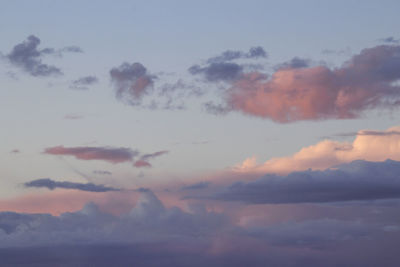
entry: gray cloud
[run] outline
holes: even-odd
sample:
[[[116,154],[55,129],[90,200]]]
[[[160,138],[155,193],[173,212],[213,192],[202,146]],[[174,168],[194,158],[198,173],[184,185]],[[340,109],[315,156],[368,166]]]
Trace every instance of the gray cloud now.
[[[267,54],[261,46],[250,48],[248,52],[236,51],[228,50],[224,52],[217,56],[210,58],[206,60],[206,64],[202,65],[195,65],[191,66],[188,70],[190,74],[195,75],[202,75],[207,82],[217,82],[221,81],[230,82],[238,79],[247,65],[255,67],[256,65],[249,64],[239,64],[231,61],[242,59],[249,59],[266,58]],[[261,68],[258,65],[257,68]]]
[[[215,63],[219,63],[236,60],[236,59],[251,58],[255,59],[258,58],[266,58],[268,55],[264,49],[260,46],[256,46],[258,47],[254,47],[250,48],[248,52],[246,52],[235,50],[228,50],[224,52],[217,56],[207,59],[207,63],[210,64]]]
[[[211,183],[209,182],[199,182],[194,184],[181,187],[181,190],[198,190],[208,188]]]
[[[136,63],[130,64],[125,62],[118,67],[112,68],[110,71],[111,80],[115,88],[117,98],[126,103],[133,105],[139,105],[142,99],[153,87],[154,80],[157,77],[148,73],[146,68],[140,63]]]
[[[302,68],[309,67],[311,62],[309,59],[305,59],[297,57],[295,57],[290,60],[290,61],[279,64],[276,66],[275,67],[276,70],[281,69],[288,69]]]
[[[48,55],[61,55],[65,52],[82,52],[80,48],[76,46],[71,46],[58,50],[53,48],[49,48],[37,49],[41,42],[39,38],[31,34],[25,41],[14,46],[11,52],[4,57],[13,65],[23,70],[33,76],[43,76],[41,77],[56,75],[63,75],[62,71],[58,67],[42,63],[43,56]]]
[[[85,76],[73,81],[72,82],[70,86],[71,89],[82,90],[87,90],[88,88],[88,86],[98,83],[98,78],[94,76]]]
[[[375,200],[381,199],[400,198],[400,162],[389,160],[382,162],[370,162],[361,160],[346,164],[341,165],[336,168],[323,171],[313,171],[293,172],[286,176],[271,175],[267,175],[253,182],[236,182],[211,198],[228,201],[240,201],[251,204],[313,203],[339,202],[350,201]]]
[[[102,185],[99,185],[91,183],[78,183],[66,181],[55,181],[48,178],[44,178],[42,179],[38,179],[34,180],[24,183],[25,188],[26,187],[43,188],[49,188],[47,189],[53,190],[57,188],[70,189],[74,189],[83,191],[96,192],[120,191],[120,189],[115,188]]]

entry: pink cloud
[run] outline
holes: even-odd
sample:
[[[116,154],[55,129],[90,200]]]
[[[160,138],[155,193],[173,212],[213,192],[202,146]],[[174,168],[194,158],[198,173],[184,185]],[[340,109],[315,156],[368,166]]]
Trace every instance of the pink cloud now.
[[[396,83],[400,78],[398,70],[400,66],[400,46],[381,45],[376,47],[362,50],[359,54],[354,56],[341,67],[333,69],[323,66],[295,68],[280,68],[268,78],[263,74],[256,72],[243,74],[241,78],[233,83],[232,87],[227,90],[225,97],[227,109],[237,110],[247,114],[270,119],[277,122],[284,123],[301,120],[315,120],[332,118],[341,119],[358,117],[363,111],[380,106],[398,106],[400,102],[400,86]]]
[[[309,168],[322,170],[342,163],[347,163],[355,160],[382,161],[389,159],[400,161],[400,126],[396,126],[383,131],[376,131],[362,130],[358,132],[356,138],[352,143],[346,142],[341,142],[329,140],[324,140],[314,145],[302,148],[299,152],[287,157],[273,158],[261,164],[257,164],[255,157],[249,158],[234,168],[237,172],[274,173],[286,174],[293,171],[299,171],[309,169]]]
[[[85,160],[101,160],[113,163],[120,163],[125,162],[132,161],[135,156],[139,153],[128,148],[98,147],[72,147],[68,148],[63,146],[56,146],[54,147],[45,148],[44,153],[54,155],[68,156],[72,156],[78,159]]]

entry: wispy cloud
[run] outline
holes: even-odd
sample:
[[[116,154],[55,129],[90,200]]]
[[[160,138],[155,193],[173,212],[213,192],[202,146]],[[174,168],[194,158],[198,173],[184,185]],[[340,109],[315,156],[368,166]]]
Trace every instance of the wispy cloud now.
[[[51,179],[47,178],[42,178],[44,179],[38,179],[34,180],[24,183],[25,188],[26,187],[43,188],[49,188],[47,189],[53,190],[57,188],[70,189],[93,192],[103,192],[116,191],[120,191],[121,189],[110,187],[103,185],[99,185],[91,183],[80,183],[65,181],[55,181]]]

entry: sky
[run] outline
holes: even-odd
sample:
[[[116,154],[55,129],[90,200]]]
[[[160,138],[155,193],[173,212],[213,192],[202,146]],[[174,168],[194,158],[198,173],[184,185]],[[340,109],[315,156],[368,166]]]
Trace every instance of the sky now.
[[[0,122],[0,266],[257,266],[389,266],[398,266],[400,259],[396,248],[400,241],[400,122],[400,22],[398,1],[177,1],[16,1],[0,0]]]

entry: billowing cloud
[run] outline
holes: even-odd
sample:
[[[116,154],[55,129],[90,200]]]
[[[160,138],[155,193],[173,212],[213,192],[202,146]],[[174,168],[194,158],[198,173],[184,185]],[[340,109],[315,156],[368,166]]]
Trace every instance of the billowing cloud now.
[[[45,148],[44,153],[47,154],[65,156],[72,156],[78,159],[85,160],[101,160],[113,163],[119,163],[132,161],[139,153],[129,148],[119,147],[121,148],[107,147],[72,147],[57,146],[53,147]]]
[[[61,75],[62,71],[58,67],[46,64],[42,62],[43,56],[48,55],[61,55],[65,52],[83,52],[80,48],[76,46],[70,46],[57,50],[53,48],[49,48],[37,49],[41,42],[39,38],[31,34],[25,41],[14,46],[12,50],[6,57],[11,64],[19,68],[33,76],[43,76],[41,77],[56,75]]]
[[[340,67],[332,69],[324,66],[279,69],[268,78],[257,72],[243,74],[233,82],[231,88],[226,91],[225,104],[229,109],[239,111],[246,114],[269,119],[281,123],[286,123],[301,120],[316,120],[333,118],[338,119],[358,117],[364,111],[378,107],[398,107],[400,103],[400,87],[397,82],[400,78],[400,46],[381,45],[363,50]]]
[[[53,190],[57,188],[70,189],[93,192],[101,192],[116,191],[120,191],[120,189],[115,188],[106,186],[104,185],[99,185],[91,183],[80,183],[65,181],[55,181],[48,178],[44,178],[42,179],[38,179],[34,180],[24,183],[25,188],[26,187],[39,188],[47,188],[51,190]]]
[[[400,198],[400,162],[389,160],[382,162],[369,162],[360,160],[338,166],[334,168],[321,171],[315,171],[311,170],[291,173],[286,176],[281,176],[269,174],[255,181],[249,182],[236,182],[215,196],[216,199],[230,201],[240,201],[248,203],[257,204],[266,203],[270,204],[293,203],[317,203],[383,199]]]
[[[70,86],[71,89],[82,90],[87,90],[88,88],[88,86],[98,83],[98,78],[94,76],[85,76],[73,81],[72,82]]]
[[[156,76],[149,74],[146,68],[140,63],[134,63],[130,64],[125,62],[118,67],[112,68],[110,71],[111,80],[116,90],[116,95],[118,99],[131,105],[139,105],[142,99],[145,95],[149,93],[153,86],[154,80]]]
[[[400,127],[396,126],[383,131],[362,130],[356,133],[356,138],[352,143],[346,142],[341,142],[330,140],[324,140],[314,145],[302,148],[300,151],[291,156],[278,158],[273,158],[261,164],[258,165],[255,158],[249,158],[235,168],[236,171],[241,172],[270,173],[288,173],[294,171],[308,170],[309,168],[322,170],[339,164],[346,163],[356,160],[383,161],[389,159],[400,161]]]
[[[169,151],[164,150],[162,151],[158,151],[153,153],[147,154],[142,155],[135,163],[134,161],[134,166],[138,168],[145,167],[152,167],[152,166],[149,161],[155,158],[168,153]]]

